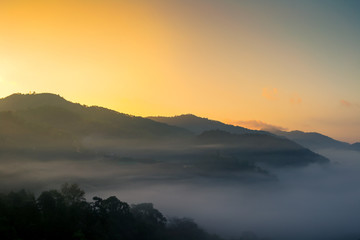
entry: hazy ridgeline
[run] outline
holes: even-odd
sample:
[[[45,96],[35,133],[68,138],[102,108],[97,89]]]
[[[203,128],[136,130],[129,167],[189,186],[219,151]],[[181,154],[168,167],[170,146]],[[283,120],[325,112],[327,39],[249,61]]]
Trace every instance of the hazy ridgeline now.
[[[123,114],[99,107],[88,107],[72,103],[54,95],[16,95],[0,102],[0,192],[7,192],[24,188],[38,195],[45,190],[58,187],[65,182],[76,182],[87,192],[86,197],[99,196],[103,198],[116,196],[122,201],[132,203],[151,202],[167,217],[190,217],[210,233],[216,233],[227,238],[241,236],[243,232],[253,231],[258,235],[280,240],[295,239],[325,240],[356,239],[360,238],[360,191],[356,185],[360,179],[360,152],[342,148],[324,150],[314,149],[315,153],[290,140],[268,133],[236,128],[206,119],[196,119],[196,124],[188,125],[205,131],[199,134],[186,129]],[[254,236],[248,232],[247,240]],[[215,125],[220,129],[208,129]]]

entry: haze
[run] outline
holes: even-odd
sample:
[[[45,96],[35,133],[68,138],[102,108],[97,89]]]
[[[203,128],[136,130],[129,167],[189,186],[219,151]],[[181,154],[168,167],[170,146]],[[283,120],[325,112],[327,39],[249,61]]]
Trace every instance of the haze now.
[[[12,213],[25,226],[42,232],[41,225],[25,224],[14,209],[19,206],[9,192],[24,189],[31,191],[37,196],[43,191],[60,187],[63,183],[75,183],[85,190],[87,199],[97,196],[104,198],[114,196],[129,203],[150,202],[166,216],[191,218],[209,233],[215,233],[228,240],[305,240],[355,240],[360,238],[360,144],[360,1],[260,0],[225,1],[207,0],[155,0],[151,1],[115,0],[0,0],[0,230],[16,237],[17,229],[12,224]],[[33,206],[41,215],[43,210],[34,197]],[[80,229],[68,236],[85,238]],[[48,199],[58,201],[50,194]],[[132,225],[141,232],[141,226]]]
[[[279,240],[294,239],[315,239],[319,240],[332,239],[357,239],[360,234],[359,228],[360,216],[359,202],[360,192],[356,184],[360,179],[359,175],[360,165],[360,153],[355,151],[335,150],[325,149],[320,152],[331,159],[331,164],[326,166],[313,165],[303,168],[289,168],[281,169],[275,168],[270,170],[277,175],[278,181],[244,181],[226,176],[196,176],[166,174],[167,169],[159,170],[156,163],[135,163],[114,161],[110,159],[98,158],[83,160],[65,159],[41,160],[28,158],[16,159],[10,157],[2,161],[0,168],[0,189],[5,190],[16,190],[24,188],[34,191],[38,194],[42,190],[59,187],[63,182],[77,182],[86,190],[89,200],[94,196],[107,197],[116,196],[123,201],[131,203],[151,202],[162,212],[170,217],[190,217],[211,233],[216,233],[229,238],[241,236],[244,232],[251,231],[262,237]]]

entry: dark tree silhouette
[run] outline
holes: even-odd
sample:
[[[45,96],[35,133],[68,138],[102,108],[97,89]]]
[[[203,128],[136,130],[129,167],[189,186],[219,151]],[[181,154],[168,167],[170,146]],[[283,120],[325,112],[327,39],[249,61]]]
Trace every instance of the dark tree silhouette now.
[[[78,203],[85,201],[85,192],[82,190],[80,188],[77,184],[72,184],[66,183],[62,185],[61,189],[61,193],[63,196],[66,204],[70,205]]]
[[[85,198],[85,192],[76,184],[71,184],[65,183],[60,190],[50,190],[42,192],[37,199],[32,194],[22,190],[18,192],[11,192],[7,194],[0,194],[0,240],[26,239],[61,240],[65,239],[72,240],[193,240],[222,240],[217,236],[208,234],[195,223],[191,220],[186,218],[181,219],[177,218],[167,220],[160,211],[154,208],[153,203],[147,203],[135,204],[130,207],[128,203],[120,201],[117,197],[113,196],[105,199],[98,197],[94,197],[92,202],[87,202]]]

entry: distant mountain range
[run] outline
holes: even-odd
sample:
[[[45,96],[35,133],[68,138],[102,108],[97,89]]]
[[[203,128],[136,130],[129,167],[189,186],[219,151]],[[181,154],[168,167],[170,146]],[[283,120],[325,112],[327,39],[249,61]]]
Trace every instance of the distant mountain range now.
[[[46,93],[42,94],[14,94],[0,100],[0,156],[21,156],[48,159],[60,158],[81,159],[99,157],[121,162],[154,163],[153,168],[159,169],[158,173],[187,175],[198,174],[202,175],[223,173],[227,176],[240,173],[249,173],[257,175],[270,175],[264,168],[267,165],[278,167],[290,166],[294,167],[307,165],[311,163],[327,163],[327,159],[311,151],[292,141],[264,131],[256,131],[190,115],[184,115],[172,118],[156,117],[147,118],[137,117],[121,113],[105,108],[93,106],[89,107],[68,101],[57,95]]]
[[[357,150],[360,151],[360,142],[356,142],[358,143],[355,143],[351,145],[353,150]]]
[[[215,130],[220,130],[235,134],[246,134],[244,133],[255,134],[273,135],[284,137],[314,151],[321,149],[329,149],[360,150],[360,143],[351,144],[333,139],[320,133],[312,132],[293,131],[289,132],[277,130],[269,131],[262,131],[252,130],[238,126],[223,123],[218,121],[210,120],[206,118],[202,118],[191,114],[182,115],[171,117],[147,117],[150,119],[163,123],[184,128],[194,133],[199,134],[204,131]]]
[[[221,148],[221,154],[225,156],[230,156],[234,158],[242,158],[245,160],[257,163],[269,164],[272,166],[284,167],[285,166],[302,166],[307,165],[310,163],[328,163],[327,159],[319,155],[314,154],[313,152],[288,139],[264,134],[234,134],[219,130],[214,130],[210,131],[206,131],[199,135],[198,138],[202,144],[209,145],[217,145],[219,150]]]
[[[295,142],[296,142],[305,147],[315,151],[321,149],[333,149],[354,150],[360,150],[360,143],[358,143],[350,144],[345,142],[339,141],[319,133],[313,132],[292,131],[288,132],[284,131],[275,131],[271,132],[279,136],[283,136]]]
[[[174,126],[184,128],[196,134],[199,134],[205,131],[214,130],[220,130],[225,131],[236,134],[243,134],[247,133],[252,134],[269,134],[269,132],[263,131],[252,130],[245,128],[237,126],[222,123],[222,122],[199,117],[191,114],[184,114],[186,115],[181,115],[173,117],[148,117],[148,119]]]

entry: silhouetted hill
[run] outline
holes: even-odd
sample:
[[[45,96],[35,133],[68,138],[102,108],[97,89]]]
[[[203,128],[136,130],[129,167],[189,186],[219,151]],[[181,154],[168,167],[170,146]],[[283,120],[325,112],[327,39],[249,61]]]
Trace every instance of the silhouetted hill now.
[[[56,106],[60,107],[71,108],[74,110],[78,110],[82,106],[79,104],[74,104],[66,100],[58,95],[48,93],[34,94],[22,94],[16,93],[18,94],[13,94],[0,100],[0,111],[16,111],[36,108],[44,106]]]
[[[300,131],[293,131],[289,132],[277,130],[269,131],[264,131],[252,130],[245,128],[228,124],[225,124],[219,121],[210,120],[206,118],[202,118],[191,114],[186,114],[178,116],[170,117],[148,117],[149,119],[170,125],[180,127],[188,130],[197,134],[200,134],[205,131],[218,130],[225,131],[230,133],[239,134],[249,134],[270,135],[268,136],[275,135],[285,137],[292,141],[297,143],[304,147],[309,149],[314,150],[325,148],[347,149],[354,150],[360,150],[360,148],[357,144],[352,145],[348,143],[339,141],[326,136],[319,133],[313,132],[308,133]]]
[[[78,144],[74,136],[69,132],[63,131],[58,128],[51,128],[23,118],[14,112],[10,111],[0,112],[0,149],[2,153],[7,152],[19,152],[28,150],[35,151],[40,149],[47,150],[56,149],[60,151],[76,151]]]
[[[50,94],[15,94],[0,100],[0,158],[4,159],[11,158],[46,160],[57,159],[71,161],[81,159],[99,159],[112,161],[112,164],[123,164],[127,174],[143,179],[162,178],[169,178],[176,179],[197,176],[218,176],[239,179],[239,174],[244,178],[248,179],[254,176],[267,179],[275,179],[263,168],[259,167],[256,163],[264,163],[274,166],[302,166],[312,163],[324,163],[326,159],[289,140],[260,131],[255,131],[189,115],[171,119],[180,122],[179,126],[174,126],[149,119],[128,115],[104,108],[93,106],[89,107],[68,101],[58,95]],[[209,128],[228,129],[232,132],[221,130],[213,130],[202,132],[199,136],[190,131],[198,132]],[[138,164],[135,168],[130,164]]]
[[[357,150],[360,151],[360,142],[355,142],[357,143],[352,144],[352,148],[353,150]]]
[[[328,163],[329,160],[287,139],[270,135],[258,134],[234,134],[219,130],[213,130],[211,131],[207,131],[199,135],[198,139],[202,144],[215,145],[223,155],[230,156],[240,159],[251,159],[251,161],[258,163],[263,163],[274,166],[300,166],[312,163]]]
[[[101,107],[93,106],[89,107],[75,103],[70,102],[59,96],[53,94],[45,93],[43,94],[15,94],[0,100],[0,112],[7,112],[23,124],[34,127],[46,128],[50,132],[60,132],[64,134],[69,134],[75,137],[81,136],[92,135],[121,138],[155,138],[181,136],[187,136],[192,135],[188,131],[180,128],[156,122],[145,118],[137,117],[121,113]]]
[[[299,144],[312,150],[323,149],[337,149],[356,150],[356,144],[354,148],[351,144],[345,142],[339,141],[319,133],[313,132],[291,131],[292,132],[280,131],[274,131],[273,133],[279,136],[282,136],[287,138]]]
[[[306,165],[310,163],[321,163],[328,162],[327,159],[306,149],[290,140],[282,138],[265,131],[257,131],[222,123],[222,122],[210,120],[206,118],[202,118],[189,114],[172,117],[148,117],[153,120],[184,128],[196,133],[200,134],[198,138],[201,143],[212,144],[210,148],[214,148],[225,153],[234,159],[252,159],[253,162],[261,162],[276,166],[291,166]]]
[[[222,123],[222,122],[199,117],[191,114],[182,115],[171,117],[148,117],[149,119],[163,123],[187,129],[197,134],[199,134],[205,131],[214,130],[220,130],[238,134],[250,133],[265,134],[271,134],[264,131],[251,130],[246,128],[231,125]]]

